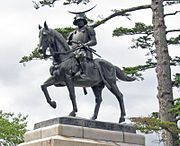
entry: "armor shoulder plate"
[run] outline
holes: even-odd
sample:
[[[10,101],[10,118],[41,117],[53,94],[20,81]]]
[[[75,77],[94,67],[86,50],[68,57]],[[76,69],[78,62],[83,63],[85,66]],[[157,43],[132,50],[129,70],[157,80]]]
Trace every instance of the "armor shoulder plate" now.
[[[89,35],[91,36],[95,36],[96,35],[95,30],[91,27],[86,27],[87,30]]]

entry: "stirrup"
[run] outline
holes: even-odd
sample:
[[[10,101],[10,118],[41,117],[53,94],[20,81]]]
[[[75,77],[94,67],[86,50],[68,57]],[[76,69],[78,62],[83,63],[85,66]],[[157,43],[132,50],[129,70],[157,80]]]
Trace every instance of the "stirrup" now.
[[[83,78],[87,78],[87,75],[83,74],[85,73],[80,73],[80,77]]]

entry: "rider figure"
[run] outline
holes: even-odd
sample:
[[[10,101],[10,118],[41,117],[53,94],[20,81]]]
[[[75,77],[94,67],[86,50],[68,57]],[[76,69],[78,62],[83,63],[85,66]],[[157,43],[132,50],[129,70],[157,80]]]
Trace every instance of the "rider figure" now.
[[[94,29],[86,24],[88,23],[86,17],[84,13],[78,13],[80,14],[76,14],[76,16],[74,19],[73,24],[77,26],[77,27],[68,37],[68,41],[67,39],[68,44],[73,48],[71,49],[77,49],[75,48],[80,47],[80,49],[75,52],[76,57],[78,62],[80,66],[81,72],[80,71],[81,77],[86,77],[86,65],[84,65],[90,61],[93,61],[93,57],[92,52],[90,48],[91,46],[95,46],[97,44],[95,31],[94,30]]]

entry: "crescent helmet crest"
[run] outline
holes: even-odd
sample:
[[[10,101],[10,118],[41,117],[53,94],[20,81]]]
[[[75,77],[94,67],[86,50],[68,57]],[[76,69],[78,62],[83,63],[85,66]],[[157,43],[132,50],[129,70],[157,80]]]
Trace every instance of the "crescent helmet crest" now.
[[[86,13],[90,11],[96,7],[98,5],[96,5],[91,8],[87,10],[79,12],[67,11],[70,13],[75,14],[79,14]]]

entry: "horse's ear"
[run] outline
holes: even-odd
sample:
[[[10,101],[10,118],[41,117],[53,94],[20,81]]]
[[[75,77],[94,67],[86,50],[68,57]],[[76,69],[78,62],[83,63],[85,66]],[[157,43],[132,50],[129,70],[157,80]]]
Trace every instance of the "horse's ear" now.
[[[48,26],[45,20],[44,24],[44,28],[47,30],[49,30]]]
[[[39,25],[39,27],[38,25],[39,31],[42,27]]]

